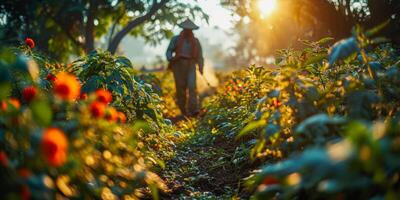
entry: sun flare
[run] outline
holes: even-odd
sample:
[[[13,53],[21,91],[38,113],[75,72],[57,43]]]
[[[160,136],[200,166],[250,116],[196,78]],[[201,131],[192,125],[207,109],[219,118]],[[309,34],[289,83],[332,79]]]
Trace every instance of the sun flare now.
[[[267,17],[272,14],[275,9],[276,9],[277,5],[277,0],[258,0],[258,8],[263,18]]]

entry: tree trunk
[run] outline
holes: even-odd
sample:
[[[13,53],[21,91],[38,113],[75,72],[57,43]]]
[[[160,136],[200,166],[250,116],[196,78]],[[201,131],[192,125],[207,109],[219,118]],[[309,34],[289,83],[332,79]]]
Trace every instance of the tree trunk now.
[[[95,0],[91,0],[89,6],[86,25],[85,30],[85,52],[88,53],[89,53],[94,50],[94,24],[95,16],[96,2]]]
[[[153,4],[151,8],[146,14],[131,21],[120,31],[114,37],[109,44],[108,51],[113,54],[115,54],[118,47],[123,38],[133,29],[137,27],[147,21],[160,9],[170,0],[162,0],[158,3],[157,4],[157,0],[153,0]]]

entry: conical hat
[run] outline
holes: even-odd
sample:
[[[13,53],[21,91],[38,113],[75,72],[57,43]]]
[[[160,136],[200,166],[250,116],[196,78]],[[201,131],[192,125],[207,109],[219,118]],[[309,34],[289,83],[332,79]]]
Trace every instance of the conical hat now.
[[[189,29],[194,30],[200,28],[189,19],[186,19],[186,20],[178,25],[180,27],[184,29]]]

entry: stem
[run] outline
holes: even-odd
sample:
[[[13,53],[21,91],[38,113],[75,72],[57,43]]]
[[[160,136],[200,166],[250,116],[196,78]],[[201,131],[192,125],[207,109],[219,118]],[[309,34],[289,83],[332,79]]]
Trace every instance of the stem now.
[[[365,49],[361,49],[361,54],[363,61],[367,66],[368,72],[370,77],[375,81],[377,85],[378,93],[382,96],[383,93],[380,80],[378,78],[375,72],[372,68],[368,61],[368,59],[367,55],[365,51]]]

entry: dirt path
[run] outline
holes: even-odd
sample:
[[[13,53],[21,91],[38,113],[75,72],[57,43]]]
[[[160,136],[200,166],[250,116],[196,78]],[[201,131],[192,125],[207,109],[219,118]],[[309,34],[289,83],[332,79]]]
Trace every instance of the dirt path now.
[[[162,178],[167,182],[170,192],[162,195],[160,199],[232,199],[232,197],[243,197],[238,199],[247,199],[249,194],[243,191],[243,178],[249,175],[248,173],[251,166],[247,164],[239,164],[238,159],[247,158],[242,155],[238,155],[239,149],[238,145],[233,143],[226,139],[213,136],[209,134],[202,133],[197,131],[202,129],[202,127],[196,127],[195,133],[191,133],[189,137],[183,141],[177,144],[176,155],[173,159],[167,161],[166,169],[162,172]]]

